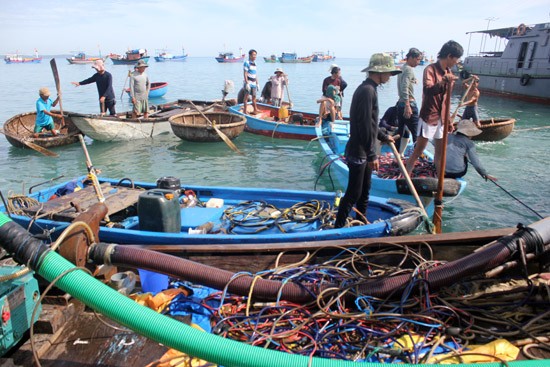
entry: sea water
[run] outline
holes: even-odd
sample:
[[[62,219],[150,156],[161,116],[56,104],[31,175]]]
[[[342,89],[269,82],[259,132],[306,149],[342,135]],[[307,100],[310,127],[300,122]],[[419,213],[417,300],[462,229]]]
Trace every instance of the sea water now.
[[[224,143],[195,143],[182,141],[171,133],[137,141],[104,143],[85,138],[93,165],[101,170],[103,176],[153,182],[164,176],[174,176],[181,179],[182,184],[257,187],[312,190],[345,190],[327,176],[318,177],[319,167],[323,162],[323,155],[317,143],[265,137],[243,132],[234,142],[244,154],[236,154]],[[514,117],[517,121],[514,132],[504,140],[497,142],[476,142],[478,155],[490,174],[497,177],[500,188],[491,182],[485,182],[471,166],[466,177],[468,183],[467,192],[455,199],[447,200],[443,212],[443,232],[497,228],[536,221],[538,217],[517,200],[544,216],[550,215],[548,156],[550,129],[550,110],[547,106],[481,94],[479,105],[481,118]],[[226,98],[235,98],[242,84],[242,64],[218,64],[214,58],[189,57],[186,62],[158,63],[151,59],[147,71],[152,82],[169,82],[168,91],[164,97],[149,103],[158,104],[180,99],[210,100],[221,98],[225,80],[231,80],[236,88]],[[0,189],[3,194],[27,192],[32,185],[63,175],[63,180],[87,173],[84,153],[80,144],[51,149],[59,154],[59,158],[46,157],[34,151],[12,147],[5,139],[0,138]],[[39,87],[47,86],[55,99],[56,89],[48,57],[39,64],[0,64],[1,88],[0,124],[16,114],[34,111]],[[258,74],[261,88],[277,67],[282,67],[289,77],[289,84],[285,99],[291,101],[295,109],[310,112],[318,112],[317,100],[321,95],[322,80],[329,75],[330,62],[305,64],[267,64],[258,57]],[[75,87],[69,83],[87,78],[95,71],[88,65],[71,65],[60,55],[56,60],[59,72],[64,110],[85,113],[99,113],[98,97],[95,85]],[[347,115],[354,90],[366,77],[359,71],[369,64],[365,59],[338,59],[334,60],[342,69],[342,75],[348,84],[343,101],[343,112]],[[127,95],[121,91],[128,86],[127,75],[132,66],[116,65],[106,61],[107,70],[112,73],[118,112],[131,109]],[[396,76],[379,89],[380,115],[397,101]],[[461,96],[457,92],[452,98],[453,112]],[[423,66],[415,68],[418,80],[422,80]],[[419,102],[421,98],[421,84],[415,90]]]

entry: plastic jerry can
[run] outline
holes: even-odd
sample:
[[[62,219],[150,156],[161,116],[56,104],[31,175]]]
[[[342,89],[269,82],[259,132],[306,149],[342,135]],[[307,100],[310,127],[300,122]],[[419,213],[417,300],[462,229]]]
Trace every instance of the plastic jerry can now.
[[[181,215],[179,201],[173,190],[161,189],[151,189],[139,195],[138,202],[139,229],[158,232],[172,232],[179,233],[181,230]]]

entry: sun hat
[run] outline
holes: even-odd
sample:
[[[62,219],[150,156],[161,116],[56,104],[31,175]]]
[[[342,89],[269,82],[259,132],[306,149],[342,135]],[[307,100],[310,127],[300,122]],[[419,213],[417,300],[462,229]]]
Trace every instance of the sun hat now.
[[[389,54],[385,53],[376,53],[371,56],[369,63],[369,66],[360,71],[367,72],[384,73],[388,72],[392,75],[396,75],[401,73],[402,71],[395,66],[394,59]]]
[[[278,71],[279,72],[284,74],[284,72],[282,68],[276,68],[276,71],[275,69],[274,73],[275,75]]]
[[[148,67],[148,64],[143,60],[139,60],[136,65],[135,67],[137,68],[142,67]]]
[[[328,70],[330,72],[332,72],[333,68],[338,67],[338,65],[336,64],[331,64],[331,65]]]
[[[48,98],[51,94],[48,88],[47,87],[43,87],[39,89],[39,95],[42,96],[48,96]]]
[[[97,71],[101,71],[105,70],[104,64],[103,60],[99,59],[100,60],[95,60],[92,66],[92,68],[96,69]]]
[[[472,137],[478,135],[482,133],[482,130],[477,127],[474,122],[468,119],[469,120],[461,120],[458,124],[457,128],[457,132],[467,136]]]

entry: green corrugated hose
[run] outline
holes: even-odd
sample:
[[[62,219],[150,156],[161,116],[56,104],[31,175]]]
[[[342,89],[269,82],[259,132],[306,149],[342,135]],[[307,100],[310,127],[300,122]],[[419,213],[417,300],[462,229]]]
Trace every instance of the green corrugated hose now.
[[[377,363],[359,363],[354,362],[296,355],[256,347],[224,338],[197,330],[187,325],[142,306],[92,277],[82,270],[77,270],[68,273],[56,283],[56,286],[98,312],[148,338],[192,356],[228,367],[295,367],[299,366],[328,367],[382,367]],[[61,274],[76,266],[53,251],[47,251],[42,259],[38,261],[39,266],[35,271],[50,282]],[[550,366],[550,360],[530,360],[524,361],[509,362],[508,366],[519,367],[533,367]],[[0,212],[0,228],[10,220]],[[478,365],[485,367],[502,367],[502,363],[489,363]],[[409,364],[385,364],[382,366],[414,366]],[[473,365],[461,364],[452,366],[469,367]],[[413,365],[429,367],[433,365]]]

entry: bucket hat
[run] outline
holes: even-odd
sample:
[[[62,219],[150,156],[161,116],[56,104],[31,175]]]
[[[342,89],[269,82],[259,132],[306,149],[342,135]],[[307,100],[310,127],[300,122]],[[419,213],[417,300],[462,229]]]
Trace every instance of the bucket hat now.
[[[95,60],[92,66],[92,68],[96,69],[97,71],[101,71],[105,70],[104,64],[103,60],[99,59],[100,60]]]
[[[477,127],[474,122],[468,119],[469,120],[462,120],[458,123],[457,130],[458,133],[461,133],[469,137],[472,137],[478,135],[482,133],[482,130]]]
[[[369,66],[360,71],[365,72],[385,73],[387,72],[392,74],[390,75],[396,75],[401,73],[402,71],[395,66],[394,60],[391,55],[384,53],[374,53],[370,59]]]
[[[139,60],[135,66],[136,68],[141,67],[148,67],[148,64],[143,60]]]
[[[39,89],[39,95],[42,96],[48,96],[48,98],[51,94],[48,88],[47,87],[43,87]]]
[[[275,75],[278,71],[279,72],[284,74],[284,72],[282,68],[276,68],[276,70],[274,71]]]

